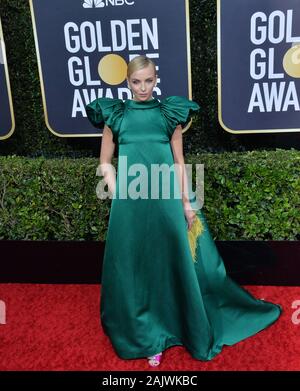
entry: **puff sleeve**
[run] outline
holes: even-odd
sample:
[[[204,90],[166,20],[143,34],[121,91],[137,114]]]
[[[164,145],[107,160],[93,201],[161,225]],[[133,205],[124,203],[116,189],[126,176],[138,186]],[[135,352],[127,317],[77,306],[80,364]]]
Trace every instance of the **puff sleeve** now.
[[[200,107],[197,103],[182,96],[169,96],[161,101],[161,110],[162,114],[165,119],[167,128],[170,139],[177,125],[181,124],[183,128],[188,124],[192,116],[197,113],[200,109]]]
[[[85,108],[88,120],[97,128],[103,129],[104,124],[111,128],[113,135],[113,141],[117,142],[118,138],[118,134],[120,129],[120,125],[123,117],[124,109],[124,104],[123,100],[119,99],[109,98],[104,97],[102,98],[98,98],[89,103]]]

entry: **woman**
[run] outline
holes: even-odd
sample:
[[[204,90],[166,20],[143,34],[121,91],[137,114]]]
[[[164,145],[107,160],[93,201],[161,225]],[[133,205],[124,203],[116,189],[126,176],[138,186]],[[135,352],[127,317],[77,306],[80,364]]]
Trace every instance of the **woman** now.
[[[124,359],[147,357],[151,366],[159,365],[164,350],[175,345],[184,345],[193,357],[200,360],[210,360],[219,353],[224,345],[232,345],[256,333],[270,325],[279,317],[282,310],[280,305],[256,299],[227,276],[223,262],[212,239],[202,210],[194,211],[190,201],[182,147],[182,129],[200,108],[197,103],[180,96],[170,96],[160,101],[152,96],[157,80],[155,63],[145,56],[138,56],[128,63],[127,81],[134,99],[97,98],[86,107],[87,117],[93,125],[100,128],[104,125],[100,158],[102,173],[110,191],[113,195],[103,263],[100,313],[103,330],[108,335],[117,354]],[[175,175],[168,178],[170,182],[158,180],[163,189],[176,189],[169,197],[163,198],[161,188],[153,198],[153,182],[146,174],[137,195],[135,184],[137,179],[126,173],[138,163],[142,174],[157,173],[152,167],[156,164],[174,168],[174,162],[179,168]],[[117,142],[119,146],[118,171],[117,180],[111,162]],[[189,233],[195,230],[196,225],[198,229],[193,248]],[[146,192],[145,188],[151,191],[152,197]],[[131,189],[131,196],[126,193]]]

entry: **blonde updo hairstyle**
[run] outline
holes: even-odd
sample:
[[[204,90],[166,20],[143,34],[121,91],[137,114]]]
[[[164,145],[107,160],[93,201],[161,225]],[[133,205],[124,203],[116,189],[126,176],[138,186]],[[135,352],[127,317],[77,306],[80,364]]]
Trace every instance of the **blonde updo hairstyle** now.
[[[132,73],[134,73],[134,72],[144,68],[151,64],[153,67],[155,76],[157,75],[156,68],[156,64],[151,59],[144,55],[141,55],[134,58],[128,63],[127,70],[127,77],[129,81],[129,79]]]

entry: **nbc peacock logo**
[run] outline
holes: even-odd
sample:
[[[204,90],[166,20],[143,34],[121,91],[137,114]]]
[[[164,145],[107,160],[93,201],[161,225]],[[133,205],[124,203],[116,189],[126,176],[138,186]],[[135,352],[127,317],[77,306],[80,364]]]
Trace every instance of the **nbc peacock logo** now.
[[[105,7],[105,2],[102,0],[85,0],[83,4],[83,8],[101,8]]]
[[[83,8],[103,8],[109,6],[121,6],[126,5],[130,6],[134,4],[134,1],[126,0],[84,0],[83,5],[82,3]]]

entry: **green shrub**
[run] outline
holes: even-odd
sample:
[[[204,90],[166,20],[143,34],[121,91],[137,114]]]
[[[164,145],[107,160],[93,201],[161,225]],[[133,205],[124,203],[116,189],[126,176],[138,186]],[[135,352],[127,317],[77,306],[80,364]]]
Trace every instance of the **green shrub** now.
[[[186,155],[185,163],[204,164],[204,179],[205,187],[203,211],[206,217],[214,239],[223,240],[299,240],[300,224],[300,156],[296,150],[287,151],[278,149],[273,151],[237,153]],[[41,158],[30,159],[16,156],[0,157],[0,239],[11,240],[105,240],[107,229],[111,199],[100,200],[96,197],[96,186],[100,179],[96,174],[98,162],[95,158],[62,159],[51,159]],[[117,169],[117,158],[112,161]]]

